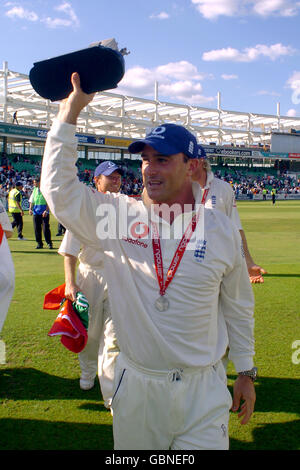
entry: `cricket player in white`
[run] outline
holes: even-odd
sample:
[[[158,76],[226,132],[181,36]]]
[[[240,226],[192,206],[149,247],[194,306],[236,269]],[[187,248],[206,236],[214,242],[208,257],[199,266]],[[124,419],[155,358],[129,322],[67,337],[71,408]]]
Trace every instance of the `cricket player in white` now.
[[[0,272],[0,333],[1,333],[7,314],[13,294],[15,285],[15,274],[13,262],[7,239],[13,235],[13,229],[8,216],[4,207],[0,199]]]
[[[41,189],[54,215],[84,244],[88,244],[97,250],[100,244],[105,254],[104,261],[111,311],[120,350],[115,371],[114,395],[112,399],[114,443],[115,449],[228,449],[228,420],[232,399],[226,385],[226,376],[221,360],[229,343],[230,357],[239,376],[235,382],[232,411],[239,411],[242,425],[248,422],[254,409],[255,393],[252,377],[254,348],[253,327],[254,299],[245,261],[241,253],[240,235],[227,216],[219,212],[203,208],[200,184],[190,182],[197,157],[197,142],[194,136],[183,127],[170,124],[157,127],[142,141],[133,143],[129,148],[130,153],[141,153],[143,181],[152,204],[148,209],[143,202],[123,195],[94,193],[76,178],[77,140],[75,136],[77,118],[81,111],[94,97],[81,92],[79,75],[75,72],[72,76],[73,91],[67,99],[61,103],[59,113],[48,135],[43,162]],[[161,217],[155,213],[156,209],[171,208],[175,205],[178,210],[166,221],[164,210]],[[197,234],[197,215],[203,238],[193,239],[193,231]],[[162,229],[169,231],[169,238],[158,238],[156,233]]]
[[[218,178],[216,178],[211,170],[209,162],[207,160],[206,153],[203,147],[199,144],[198,149],[198,153],[199,163],[193,175],[192,179],[200,184],[201,188],[208,191],[206,196],[205,207],[213,209],[218,209],[230,217],[240,233],[242,239],[243,249],[251,283],[264,283],[263,274],[268,274],[263,268],[255,263],[250,253],[245,233],[243,229],[239,215],[233,190],[230,184]]]
[[[114,328],[109,309],[109,304],[107,296],[107,286],[104,278],[103,251],[97,251],[87,246],[81,246],[80,241],[67,229],[58,252],[64,257],[65,283],[65,296],[75,302],[77,292],[82,291],[89,301],[89,315],[88,342],[84,349],[79,355],[79,362],[81,371],[80,382],[80,389],[89,390],[94,386],[97,371],[105,406],[109,409],[112,398],[114,367],[119,350],[117,344]],[[106,161],[97,166],[94,173],[94,180],[97,191],[104,193],[108,192],[119,192],[121,185],[121,177],[122,171],[114,162]],[[79,260],[77,280],[75,275],[77,260]]]

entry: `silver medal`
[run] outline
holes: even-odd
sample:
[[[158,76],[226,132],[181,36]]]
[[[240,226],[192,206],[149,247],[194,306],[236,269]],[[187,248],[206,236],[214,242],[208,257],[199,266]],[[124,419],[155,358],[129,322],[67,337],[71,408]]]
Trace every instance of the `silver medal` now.
[[[160,312],[164,312],[164,311],[168,310],[169,306],[169,302],[167,298],[164,296],[160,296],[155,302],[155,306],[158,311]]]

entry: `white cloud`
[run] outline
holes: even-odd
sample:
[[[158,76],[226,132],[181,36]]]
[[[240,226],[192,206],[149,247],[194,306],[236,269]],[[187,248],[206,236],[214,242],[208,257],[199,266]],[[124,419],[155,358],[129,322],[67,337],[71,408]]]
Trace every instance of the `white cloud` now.
[[[46,17],[41,20],[47,27],[51,29],[55,29],[61,27],[68,27],[72,26],[72,22],[71,21],[67,19],[55,18],[50,17]]]
[[[272,15],[278,15],[286,17],[293,16],[297,15],[298,11],[299,11],[300,3],[298,2],[287,0],[255,0],[253,8],[254,13],[264,17]]]
[[[56,7],[55,6],[55,10],[62,13],[66,15],[66,18],[57,18],[47,17],[42,19],[41,21],[45,23],[48,28],[54,29],[60,27],[78,27],[79,25],[79,20],[75,12],[70,3],[66,2],[63,2],[62,4]]]
[[[275,16],[279,16],[288,17],[298,15],[300,8],[300,2],[296,2],[292,0],[192,0],[192,2],[196,7],[197,11],[206,19],[213,20],[221,16],[234,17],[240,17],[250,15],[257,15],[262,17]]]
[[[204,78],[204,74],[199,74],[197,67],[187,61],[181,61],[174,63],[170,63],[156,67],[156,73],[159,75],[166,76],[170,76],[175,79],[180,80],[190,79],[195,80],[201,80]]]
[[[289,78],[286,83],[286,84],[290,89],[294,90],[298,90],[300,87],[300,71],[294,71],[293,74]]]
[[[43,23],[48,27],[52,29],[59,27],[79,27],[79,20],[70,2],[63,1],[61,4],[54,8],[57,12],[61,13],[66,17],[56,17],[54,18],[50,16],[41,18],[39,16],[36,12],[27,10],[18,4],[15,4],[11,2],[7,2],[4,7],[8,8],[5,14],[8,17],[12,19],[17,19],[35,22],[39,21]]]
[[[186,61],[182,61],[175,63],[171,63],[159,66],[151,69],[138,66],[132,68],[127,71],[116,92],[136,96],[142,96],[153,99],[155,82],[158,82],[158,91],[159,99],[168,100],[174,100],[181,103],[198,105],[210,103],[215,100],[215,97],[210,97],[202,95],[202,85],[199,81],[205,78],[212,77],[200,74],[194,65]]]
[[[210,20],[215,19],[220,16],[236,16],[239,14],[240,0],[192,0],[192,2],[203,17]]]
[[[238,79],[238,75],[234,74],[222,74],[221,77],[225,80],[231,80]]]
[[[293,108],[292,108],[288,110],[286,114],[287,116],[292,117],[296,117],[297,115],[297,111]]]
[[[160,12],[160,13],[155,15],[155,14],[150,15],[150,19],[157,19],[162,20],[167,19],[171,16],[169,14],[163,11],[164,12]]]
[[[297,104],[297,106],[300,102],[300,71],[294,71],[290,78],[288,79],[286,83],[286,87],[290,88],[292,91],[291,100],[293,104]]]
[[[10,18],[15,18],[22,19],[34,22],[38,20],[38,16],[35,12],[27,10],[20,6],[14,6],[4,14]],[[5,5],[7,6],[11,6],[11,2]]]
[[[63,3],[55,8],[57,11],[65,13],[69,17],[73,24],[79,24],[79,21],[77,16],[75,12],[70,3],[66,2]]]
[[[213,50],[203,53],[202,59],[206,61],[222,61],[245,62],[252,62],[262,57],[266,57],[273,61],[283,56],[289,55],[293,55],[296,51],[291,47],[282,45],[281,43],[277,43],[270,46],[259,44],[253,47],[247,48],[242,51],[231,47]]]
[[[254,94],[257,96],[275,96],[279,97],[280,95],[280,93],[273,91],[264,90],[260,90]]]

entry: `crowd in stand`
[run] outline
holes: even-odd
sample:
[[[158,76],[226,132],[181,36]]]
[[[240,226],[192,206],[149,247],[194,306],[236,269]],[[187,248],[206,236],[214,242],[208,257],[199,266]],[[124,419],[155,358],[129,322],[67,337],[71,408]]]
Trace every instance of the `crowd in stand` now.
[[[5,200],[11,187],[15,185],[16,181],[21,181],[23,186],[23,197],[29,198],[33,188],[34,175],[30,172],[26,170],[19,171],[14,168],[14,162],[2,157],[0,167],[0,197]],[[139,168],[135,172],[126,162],[118,163],[118,165],[122,168],[123,172],[122,186],[120,192],[131,196],[135,196],[141,193],[142,189],[142,183],[141,172]],[[85,169],[81,170],[78,164],[78,176],[81,181],[88,185],[93,186],[93,175],[94,171]],[[35,175],[39,175],[41,166],[40,162],[34,163],[34,171]]]
[[[242,195],[253,199],[253,195],[261,194],[265,188],[269,194],[272,188],[276,189],[277,194],[283,194],[286,196],[290,194],[300,194],[300,181],[288,175],[286,171],[280,172],[276,175],[268,174],[267,169],[263,175],[261,171],[258,175],[252,170],[229,167],[225,167],[225,171],[218,169],[213,169],[215,176],[228,182],[232,185],[237,199]],[[5,199],[10,189],[18,179],[22,182],[23,188],[23,196],[29,198],[33,188],[33,183],[34,175],[26,170],[19,171],[14,168],[14,163],[19,161],[12,161],[2,156],[0,164],[0,198]],[[143,185],[140,168],[134,169],[130,167],[130,163],[122,161],[118,163],[123,171],[123,180],[120,192],[131,196],[135,196],[141,193]],[[93,170],[81,169],[81,165],[78,163],[78,176],[80,180],[89,185],[93,186]],[[34,174],[40,175],[40,170],[41,162],[34,163]]]
[[[277,194],[282,194],[286,195],[293,194],[300,194],[300,179],[296,179],[288,175],[286,171],[277,174],[277,176],[265,172],[263,175],[259,174],[256,175],[245,170],[243,171],[236,169],[225,171],[223,177],[220,170],[215,171],[215,176],[225,180],[231,184],[235,192],[236,198],[238,199],[240,195],[246,195],[251,199],[254,195],[258,195],[262,194],[264,189],[270,194],[272,188],[275,188]]]

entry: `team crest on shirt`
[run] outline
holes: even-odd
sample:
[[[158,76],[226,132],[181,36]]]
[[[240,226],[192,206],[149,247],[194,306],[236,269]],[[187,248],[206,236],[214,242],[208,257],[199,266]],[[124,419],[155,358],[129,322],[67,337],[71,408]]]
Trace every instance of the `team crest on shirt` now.
[[[211,199],[212,208],[215,208],[216,206],[216,197],[217,196],[213,195],[212,194]]]
[[[198,240],[196,244],[196,247],[194,253],[194,258],[196,261],[201,263],[204,260],[206,252],[207,245],[207,241],[205,240]]]

